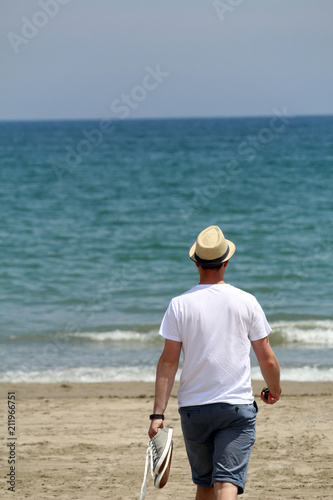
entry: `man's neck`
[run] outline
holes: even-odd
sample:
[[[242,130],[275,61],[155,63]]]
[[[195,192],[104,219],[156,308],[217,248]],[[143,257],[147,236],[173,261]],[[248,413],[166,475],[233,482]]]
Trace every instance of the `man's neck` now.
[[[225,284],[225,282],[223,280],[221,281],[214,282],[210,280],[206,281],[204,281],[200,280],[199,285],[207,285],[211,284],[209,285],[218,284]]]
[[[225,284],[224,279],[224,272],[216,272],[206,271],[200,273],[200,279],[199,284],[203,285],[210,284]]]

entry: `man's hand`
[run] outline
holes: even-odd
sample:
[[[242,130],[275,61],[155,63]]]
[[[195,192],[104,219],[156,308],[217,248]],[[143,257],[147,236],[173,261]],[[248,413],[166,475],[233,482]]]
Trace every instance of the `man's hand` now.
[[[261,391],[261,400],[266,404],[274,405],[278,400],[279,402],[280,397],[282,393],[281,388],[279,395],[276,397],[271,395],[271,394],[268,388],[266,388]]]
[[[151,422],[150,427],[148,433],[150,439],[152,439],[157,433],[159,428],[163,428],[163,419],[153,419]]]

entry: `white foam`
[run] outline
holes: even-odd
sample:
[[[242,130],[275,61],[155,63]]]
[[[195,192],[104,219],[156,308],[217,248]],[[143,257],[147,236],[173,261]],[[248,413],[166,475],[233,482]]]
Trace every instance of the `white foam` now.
[[[333,320],[306,320],[304,321],[281,321],[271,322],[272,332],[273,337],[280,336],[279,341],[288,344],[288,343],[306,345],[333,347]],[[144,333],[133,330],[126,330],[114,329],[116,330],[105,332],[84,332],[74,333],[70,335],[75,338],[84,340],[85,339],[92,342],[120,342],[151,343],[160,338],[157,330],[153,330]]]
[[[84,367],[61,369],[54,369],[30,371],[24,371],[20,370],[3,373],[0,373],[0,383],[71,383],[86,383],[134,381],[151,382],[155,382],[156,367],[129,367],[108,367],[102,368]],[[177,373],[176,380],[179,380],[180,372]]]
[[[322,368],[307,366],[302,367],[281,367],[281,380],[284,381],[309,382],[333,382],[333,368]],[[251,371],[251,378],[254,380],[263,380],[259,367],[253,367]]]
[[[61,369],[54,369],[30,371],[24,371],[20,370],[3,373],[0,373],[0,383],[73,383],[77,382],[86,383],[134,381],[151,382],[155,381],[156,367],[129,367],[117,367],[99,368],[85,367]],[[302,367],[281,367],[281,380],[305,382],[333,382],[333,368],[322,368],[307,366]],[[262,376],[259,367],[252,367],[251,376],[253,380],[262,380]],[[176,379],[178,381],[180,377],[180,369],[177,374]]]
[[[280,334],[286,343],[292,343],[322,346],[333,347],[333,320],[307,320],[305,321],[284,321],[272,322],[271,325],[273,331],[272,334]]]
[[[80,338],[98,342],[106,342],[110,341],[115,342],[129,341],[142,342],[150,342],[155,339],[159,337],[158,331],[154,330],[146,333],[140,333],[135,331],[127,330],[123,330],[115,329],[117,330],[106,332],[86,332],[74,333],[70,336],[77,338]]]

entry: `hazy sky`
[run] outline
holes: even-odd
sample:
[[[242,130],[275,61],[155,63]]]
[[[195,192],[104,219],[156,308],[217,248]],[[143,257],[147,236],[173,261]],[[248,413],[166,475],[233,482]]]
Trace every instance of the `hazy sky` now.
[[[286,109],[289,114],[333,114],[333,0],[54,0],[0,0],[0,58],[1,62],[0,97],[0,119],[118,118],[271,115],[273,109]]]

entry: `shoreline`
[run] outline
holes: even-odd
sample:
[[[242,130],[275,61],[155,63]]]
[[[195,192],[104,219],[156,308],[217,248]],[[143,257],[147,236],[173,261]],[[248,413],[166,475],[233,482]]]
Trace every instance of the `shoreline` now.
[[[45,500],[56,497],[62,500],[87,500],[92,498],[110,500],[138,500],[143,477],[148,439],[149,415],[152,410],[155,383],[139,382],[112,382],[108,383],[58,384],[0,384],[0,420],[3,432],[3,444],[0,455],[3,478],[10,472],[8,461],[9,451],[6,446],[8,436],[7,421],[8,415],[7,392],[14,392],[16,400],[15,417],[15,499],[23,499]],[[333,487],[331,467],[333,443],[333,383],[282,382],[283,393],[280,402],[268,407],[258,397],[265,382],[253,381],[253,387],[259,408],[257,420],[257,437],[251,457],[245,491],[241,500],[320,500],[330,500]],[[194,500],[195,488],[192,482],[181,431],[176,394],[178,386],[176,382],[165,414],[165,425],[173,428],[174,449],[169,482],[162,490],[155,489],[149,473],[146,499],[166,500],[171,499]],[[7,489],[6,479],[1,479],[0,490],[5,498],[13,493]]]

